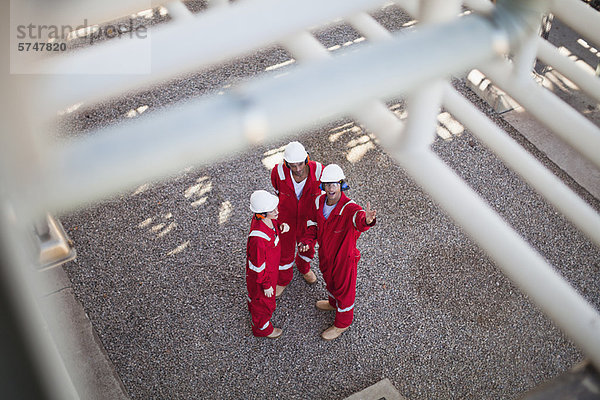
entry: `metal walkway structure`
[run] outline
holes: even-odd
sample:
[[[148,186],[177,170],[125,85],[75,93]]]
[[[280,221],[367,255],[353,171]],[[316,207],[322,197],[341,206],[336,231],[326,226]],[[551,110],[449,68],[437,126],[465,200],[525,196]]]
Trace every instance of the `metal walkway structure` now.
[[[499,0],[494,4],[485,0],[398,0],[393,2],[419,21],[412,28],[396,33],[389,32],[368,14],[387,3],[373,0],[282,0],[212,1],[208,11],[195,15],[180,2],[114,1],[62,1],[55,7],[39,6],[33,18],[76,25],[84,16],[96,16],[98,24],[160,5],[172,18],[163,28],[144,37],[134,36],[36,61],[11,60],[12,74],[4,73],[2,87],[15,97],[3,99],[2,113],[5,124],[1,140],[0,210],[5,266],[2,277],[29,336],[25,339],[38,355],[37,365],[50,372],[47,385],[53,389],[52,398],[78,398],[67,373],[47,332],[34,297],[38,286],[30,240],[31,225],[47,212],[65,212],[156,178],[164,178],[190,165],[205,164],[252,145],[274,141],[299,130],[348,115],[374,134],[387,153],[485,250],[507,276],[565,332],[596,367],[600,369],[600,314],[578,293],[488,205],[431,151],[439,109],[444,108],[587,236],[596,246],[600,246],[600,215],[453,88],[449,79],[477,69],[594,165],[600,167],[600,128],[534,81],[531,71],[537,57],[557,70],[600,103],[600,78],[582,69],[539,35],[542,16],[551,12],[583,36],[592,45],[600,49],[600,15],[578,0]],[[157,84],[184,73],[210,68],[275,44],[283,46],[298,63],[281,74],[264,74],[217,95],[210,95],[78,137],[52,142],[44,126],[61,111],[82,103],[89,106],[115,96]],[[349,24],[367,40],[341,54],[331,55],[309,31],[343,21]],[[403,123],[385,104],[386,100],[400,97],[406,98],[408,117]],[[208,37],[212,40],[177,47],[182,38]],[[4,51],[18,58],[11,48]]]

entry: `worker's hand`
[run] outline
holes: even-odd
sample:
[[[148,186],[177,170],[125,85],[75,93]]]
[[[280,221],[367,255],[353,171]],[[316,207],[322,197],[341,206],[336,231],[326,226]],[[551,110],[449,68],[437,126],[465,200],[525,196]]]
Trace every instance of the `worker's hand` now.
[[[302,243],[298,243],[298,249],[300,252],[304,252],[308,251],[310,245]]]
[[[274,291],[273,287],[269,287],[268,289],[264,289],[264,292],[265,296],[269,298],[273,296],[274,292]]]
[[[287,223],[283,223],[280,225],[280,229],[282,234],[288,232],[290,229],[289,225]]]
[[[365,216],[366,222],[369,226],[372,223],[376,216],[376,212],[377,213],[375,209],[371,209],[370,202],[367,202],[367,206],[365,212]]]

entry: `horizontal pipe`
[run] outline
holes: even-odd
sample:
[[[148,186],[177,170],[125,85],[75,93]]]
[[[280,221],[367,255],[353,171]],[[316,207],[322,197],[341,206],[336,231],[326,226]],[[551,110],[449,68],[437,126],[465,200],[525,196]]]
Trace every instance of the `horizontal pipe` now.
[[[419,0],[393,0],[393,4],[394,3],[398,6],[403,9],[410,15],[414,18],[418,15],[419,9]]]
[[[366,13],[358,13],[346,19],[349,24],[366,38],[373,41],[384,40],[391,38],[391,33],[376,21],[370,15]]]
[[[168,175],[190,165],[205,163],[241,149],[253,140],[274,140],[289,133],[340,117],[375,99],[389,99],[411,91],[434,78],[464,72],[470,65],[492,58],[496,32],[488,21],[478,16],[466,16],[445,25],[434,26],[406,34],[398,34],[391,40],[354,49],[343,56],[310,63],[275,79],[266,75],[221,96],[214,96],[161,110],[63,144],[48,156],[57,162],[41,169],[48,174],[39,190],[48,196],[49,209],[73,206],[113,194],[146,180]]]
[[[68,26],[75,27],[84,25],[84,21],[89,26],[121,19],[133,14],[163,5],[165,1],[157,0],[105,0],[101,2],[94,0],[68,0],[36,1],[29,0],[11,3],[11,17],[16,19],[11,22],[17,22],[19,18],[24,18],[28,23],[43,25]]]
[[[565,185],[562,181],[549,171],[536,159],[461,95],[451,86],[447,84],[444,89],[444,107],[475,136],[479,139],[540,194],[541,194],[600,248],[600,215],[590,206]]]
[[[214,7],[191,19],[183,19],[153,30],[144,38],[135,37],[108,41],[36,65],[32,72],[40,69],[49,73],[40,83],[47,103],[59,110],[79,102],[93,102],[103,98],[148,86],[178,75],[208,67],[250,54],[260,48],[272,45],[279,39],[309,28],[326,24],[338,18],[377,7],[380,3],[369,0],[306,0],[301,2],[290,0],[256,0],[235,3],[228,7]],[[115,59],[123,66],[134,65],[141,70],[137,73],[103,75],[103,71],[114,71]],[[195,45],[182,42],[182,38],[211,38]]]
[[[168,11],[169,15],[175,20],[184,19],[194,18],[194,15],[181,0],[173,0],[165,4],[165,6]]]
[[[397,139],[396,143],[399,143],[403,125],[393,112],[391,112],[385,104],[379,100],[374,99],[362,104],[349,112],[350,116],[371,131],[379,136],[389,137],[393,137]],[[320,60],[330,58],[331,54],[327,50],[314,36],[307,32],[303,32],[285,41],[283,45],[290,54],[296,59],[301,62]],[[387,40],[392,38],[392,34],[375,21],[372,17],[365,13],[361,13],[350,18],[350,24],[368,39],[374,38],[381,40]]]
[[[600,168],[600,129],[574,109],[546,89],[540,86],[528,77],[525,79],[515,80],[512,74],[513,67],[506,61],[496,61],[492,63],[488,63],[479,68],[495,84],[501,88],[526,109],[541,123],[559,136],[581,154]]]
[[[510,279],[547,315],[557,324],[590,359],[596,367],[600,367],[600,314],[575,290],[537,253],[470,188],[434,154],[430,151],[421,152],[397,153],[392,155],[415,181],[464,229],[467,234],[487,252],[505,274]]]
[[[479,13],[485,14],[489,14],[493,11],[494,7],[494,3],[488,0],[464,0],[463,2],[464,6],[465,6]]]

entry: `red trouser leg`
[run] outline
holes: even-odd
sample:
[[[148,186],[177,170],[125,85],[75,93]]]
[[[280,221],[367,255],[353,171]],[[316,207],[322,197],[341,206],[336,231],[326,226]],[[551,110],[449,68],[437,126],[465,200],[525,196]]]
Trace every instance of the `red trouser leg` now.
[[[275,306],[273,303],[272,308],[270,303],[275,301],[272,295],[272,302],[270,298],[263,298],[254,299],[250,302],[248,304],[251,316],[252,332],[254,336],[263,337],[270,335],[274,329],[273,325],[270,321]]]
[[[306,252],[298,252],[295,259],[298,270],[301,274],[305,274],[309,272],[311,268],[310,263],[314,257],[315,253],[314,242]]]
[[[353,290],[349,290],[349,292],[341,295],[337,299],[333,297],[330,292],[329,299],[329,304],[336,308],[336,312],[335,316],[334,325],[339,328],[345,328],[351,325],[353,321],[354,312],[355,286]]]
[[[339,328],[345,328],[351,325],[353,320],[354,309],[353,307],[349,310],[341,312],[339,308],[336,311],[334,326],[338,327]]]
[[[290,230],[284,234],[280,234],[280,244],[281,250],[278,279],[277,285],[282,286],[287,286],[291,281],[293,277],[293,270],[294,258],[296,250],[296,239],[294,230]]]
[[[348,265],[349,276],[344,279],[345,284],[339,284],[342,282],[335,283],[335,277],[333,277],[334,283],[332,287],[341,288],[335,292],[336,308],[336,313],[334,325],[339,328],[345,328],[351,325],[353,321],[356,290],[356,263]],[[358,257],[354,260],[358,261]]]

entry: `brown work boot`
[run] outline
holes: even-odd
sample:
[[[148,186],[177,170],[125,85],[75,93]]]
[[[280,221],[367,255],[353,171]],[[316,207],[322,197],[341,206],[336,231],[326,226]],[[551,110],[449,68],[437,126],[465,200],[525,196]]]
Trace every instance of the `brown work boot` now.
[[[276,285],[276,292],[275,294],[276,298],[279,298],[282,294],[286,288],[288,286],[284,286]]]
[[[328,300],[320,300],[316,302],[316,308],[318,308],[320,310],[326,311],[330,311],[335,310],[335,307],[334,307],[330,304]]]
[[[329,341],[333,340],[337,338],[345,331],[350,327],[342,328],[338,328],[334,326],[336,325],[332,325],[331,327],[324,331],[321,335],[324,340]]]
[[[282,334],[282,329],[278,328],[274,328],[273,332],[269,335],[265,337],[272,339],[276,339],[279,338]]]
[[[316,282],[317,280],[317,278],[315,274],[312,270],[308,270],[310,271],[305,274],[303,274],[303,277],[305,281],[309,284],[312,284]]]

